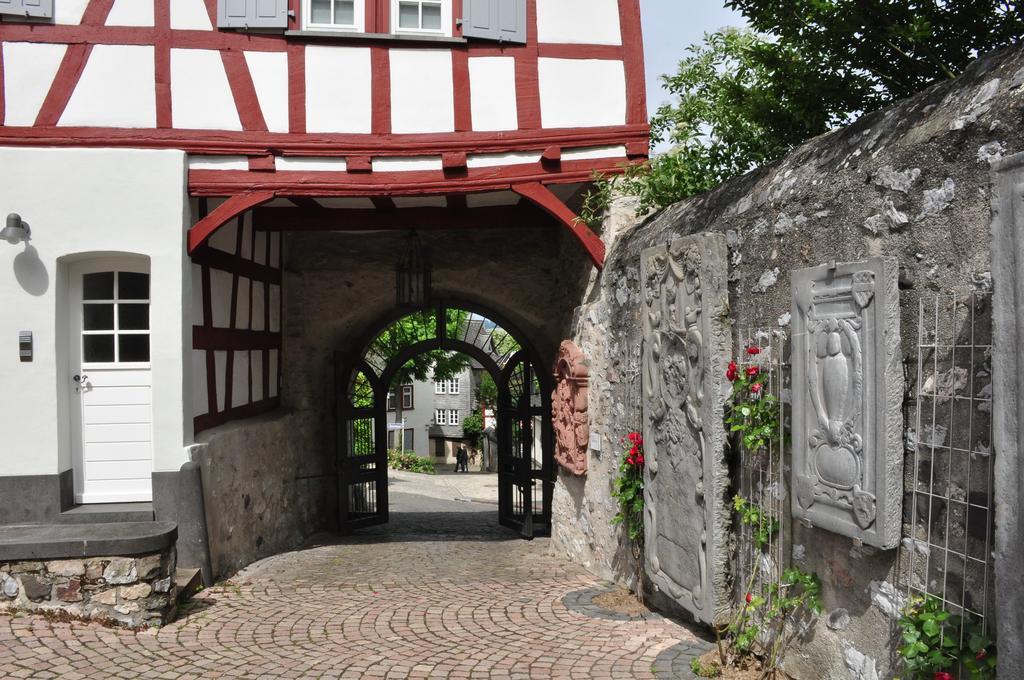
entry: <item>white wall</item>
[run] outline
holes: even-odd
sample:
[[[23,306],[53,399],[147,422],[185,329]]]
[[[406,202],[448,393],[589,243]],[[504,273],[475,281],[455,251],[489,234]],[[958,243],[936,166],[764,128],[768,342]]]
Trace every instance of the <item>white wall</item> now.
[[[0,217],[18,212],[32,229],[32,241],[14,246],[0,241],[0,378],[5,406],[0,411],[0,475],[55,474],[71,467],[69,432],[66,423],[71,382],[67,356],[69,342],[66,269],[71,262],[102,254],[131,253],[150,257],[152,308],[162,311],[151,316],[153,400],[154,469],[177,470],[186,459],[184,445],[191,441],[191,421],[184,409],[184,395],[190,393],[190,372],[184,369],[185,348],[191,348],[191,283],[183,236],[189,220],[185,199],[185,155],[178,151],[0,148],[0,166],[8,170],[0,187]],[[33,331],[36,353],[31,364],[18,361],[18,331]]]

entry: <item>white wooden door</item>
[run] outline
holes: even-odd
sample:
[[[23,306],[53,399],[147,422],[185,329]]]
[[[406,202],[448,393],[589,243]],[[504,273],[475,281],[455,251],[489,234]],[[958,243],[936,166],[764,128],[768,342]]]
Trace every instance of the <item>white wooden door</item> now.
[[[70,373],[68,383],[71,394],[71,430],[76,503],[93,503],[150,501],[152,497],[151,475],[153,468],[152,416],[150,356],[150,279],[146,261],[129,258],[109,258],[74,264],[70,270]]]

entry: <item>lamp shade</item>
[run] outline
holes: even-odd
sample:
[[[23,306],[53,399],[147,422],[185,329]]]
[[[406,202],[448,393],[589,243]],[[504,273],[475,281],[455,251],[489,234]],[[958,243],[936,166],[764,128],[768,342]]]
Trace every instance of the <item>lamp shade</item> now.
[[[12,244],[16,244],[29,239],[31,233],[29,227],[18,214],[12,213],[7,216],[6,221],[6,225],[0,233],[0,238]]]
[[[399,307],[422,307],[431,299],[431,281],[432,273],[429,252],[424,246],[416,233],[412,232],[409,238],[408,249],[396,265],[396,302]]]

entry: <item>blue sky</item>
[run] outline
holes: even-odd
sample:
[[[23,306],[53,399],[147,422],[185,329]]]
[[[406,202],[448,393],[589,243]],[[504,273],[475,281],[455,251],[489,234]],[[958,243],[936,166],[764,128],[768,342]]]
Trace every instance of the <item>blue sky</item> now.
[[[704,33],[729,25],[737,26],[743,23],[741,16],[723,7],[723,0],[641,0],[641,8],[645,48],[648,106],[651,113],[669,98],[661,88],[660,75],[674,71],[678,62],[684,55],[686,47],[701,40]]]

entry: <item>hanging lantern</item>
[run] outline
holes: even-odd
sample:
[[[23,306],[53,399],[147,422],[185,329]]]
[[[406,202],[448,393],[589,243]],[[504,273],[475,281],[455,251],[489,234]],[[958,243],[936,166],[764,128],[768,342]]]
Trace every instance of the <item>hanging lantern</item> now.
[[[429,252],[423,245],[417,234],[414,230],[409,236],[407,253],[399,261],[396,267],[396,298],[398,307],[421,307],[426,305],[431,296],[431,268]]]

